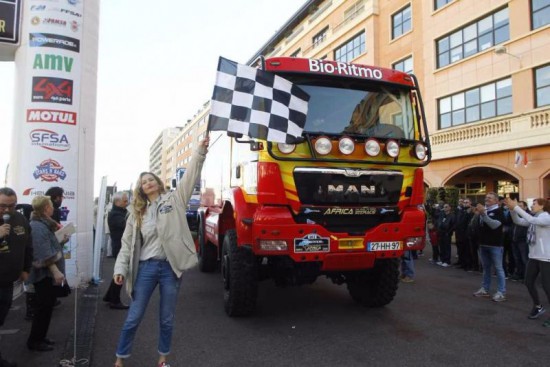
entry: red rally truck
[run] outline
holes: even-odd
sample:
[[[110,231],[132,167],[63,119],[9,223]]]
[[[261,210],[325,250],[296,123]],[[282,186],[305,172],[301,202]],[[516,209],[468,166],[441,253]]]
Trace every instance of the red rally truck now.
[[[353,300],[367,307],[382,307],[393,300],[399,283],[399,260],[405,250],[421,250],[424,246],[425,226],[423,169],[431,160],[430,145],[419,87],[414,75],[386,68],[315,59],[277,57],[260,60],[260,67],[295,83],[310,95],[306,122],[301,139],[297,144],[281,144],[243,137],[228,136],[226,132],[212,132],[209,153],[203,167],[201,179],[201,203],[198,213],[198,231],[197,251],[201,272],[214,272],[220,265],[223,280],[225,312],[230,316],[250,315],[256,308],[259,281],[270,278],[279,286],[310,284],[319,276],[326,276],[339,285],[345,284]]]

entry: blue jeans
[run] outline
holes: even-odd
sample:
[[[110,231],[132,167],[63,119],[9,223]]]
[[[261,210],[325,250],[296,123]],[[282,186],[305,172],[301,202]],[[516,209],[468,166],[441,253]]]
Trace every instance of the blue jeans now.
[[[497,290],[504,294],[506,291],[505,275],[502,263],[503,253],[503,247],[489,246],[480,245],[480,253],[483,270],[483,277],[482,286],[486,291],[490,290],[492,271],[492,267],[494,266],[496,272],[497,278]]]
[[[162,260],[148,259],[150,260],[140,262],[138,271],[132,294],[132,302],[129,309],[127,317],[122,329],[116,353],[117,358],[128,358],[131,353],[132,344],[138,327],[145,313],[147,305],[156,286],[160,283],[160,293],[159,326],[160,332],[158,346],[158,354],[167,356],[170,352],[175,310],[181,281],[172,270],[168,261]]]
[[[412,257],[412,251],[405,251],[401,259],[401,274],[402,276],[406,276],[410,278],[414,278],[415,273],[414,266],[414,261]]]

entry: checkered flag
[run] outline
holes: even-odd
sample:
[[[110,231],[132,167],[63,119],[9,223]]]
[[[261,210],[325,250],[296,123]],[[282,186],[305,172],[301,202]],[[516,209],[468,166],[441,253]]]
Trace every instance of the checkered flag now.
[[[274,142],[287,143],[294,143],[301,136],[306,119],[309,97],[307,93],[287,80],[272,73],[240,64],[220,57],[216,81],[211,103],[208,131],[219,130],[246,135],[252,138],[256,138]]]

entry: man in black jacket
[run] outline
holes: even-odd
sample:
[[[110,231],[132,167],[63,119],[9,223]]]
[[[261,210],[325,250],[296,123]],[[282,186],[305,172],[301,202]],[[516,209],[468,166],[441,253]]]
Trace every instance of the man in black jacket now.
[[[45,194],[46,196],[50,196],[50,200],[51,200],[54,207],[54,211],[51,217],[53,219],[57,222],[60,223],[62,219],[61,208],[60,210],[64,197],[64,188],[54,186],[48,189]]]
[[[468,234],[468,227],[473,216],[471,209],[471,202],[469,198],[464,198],[457,212],[457,217],[455,230],[455,234],[458,258],[458,266],[466,270],[472,270],[472,261],[470,253]]]
[[[126,192],[122,191],[114,193],[113,197],[113,205],[111,210],[108,214],[108,218],[107,220],[110,233],[113,257],[116,258],[121,248],[121,241],[124,231],[126,225],[126,221],[128,213],[126,208],[128,205],[128,196]],[[129,307],[121,302],[120,295],[122,285],[116,285],[112,279],[110,286],[103,300],[108,303],[112,309],[126,309]]]
[[[452,234],[455,229],[456,221],[454,214],[452,211],[451,207],[447,202],[443,206],[443,211],[439,215],[437,225],[437,231],[439,246],[441,262],[440,266],[445,267],[449,267],[451,264],[451,240]]]
[[[477,209],[479,213],[479,226],[477,230],[477,236],[480,250],[480,254],[483,270],[483,276],[482,285],[480,289],[473,294],[477,297],[489,297],[492,273],[491,275],[492,267],[494,266],[497,278],[497,291],[493,296],[493,301],[498,302],[506,301],[506,282],[504,270],[502,262],[503,256],[503,224],[505,221],[503,210],[499,205],[497,193],[491,192],[485,196],[485,206],[477,203]]]
[[[5,319],[11,306],[13,295],[13,283],[18,280],[25,281],[29,274],[32,263],[32,241],[29,224],[23,215],[16,211],[17,197],[15,191],[9,187],[0,188],[0,299],[0,327],[4,324]],[[0,366],[5,367],[12,367],[17,365],[3,359],[0,353]]]

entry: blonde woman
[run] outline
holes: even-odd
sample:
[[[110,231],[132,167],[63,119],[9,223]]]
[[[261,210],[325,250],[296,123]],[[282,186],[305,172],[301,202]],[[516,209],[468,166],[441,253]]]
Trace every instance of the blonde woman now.
[[[186,220],[186,208],[206,155],[209,142],[209,136],[199,142],[198,149],[194,152],[186,172],[176,190],[172,192],[166,192],[162,181],[152,172],[141,172],[134,191],[134,200],[122,239],[122,246],[116,261],[114,272],[114,283],[121,285],[125,280],[127,293],[132,299],[127,318],[122,328],[116,353],[115,367],[122,367],[126,358],[130,357],[134,336],[145,312],[149,300],[158,283],[160,291],[159,324],[160,332],[158,344],[158,367],[169,367],[166,359],[170,351],[175,309],[183,272],[196,264],[197,260],[193,239]]]
[[[33,248],[33,261],[29,281],[34,284],[35,294],[35,304],[33,321],[30,334],[27,341],[27,345],[29,349],[42,352],[53,350],[54,342],[46,337],[48,331],[52,313],[56,298],[53,287],[55,285],[61,285],[64,281],[65,264],[61,246],[69,240],[67,235],[60,244],[55,235],[55,231],[61,227],[52,217],[55,209],[49,196],[36,196],[32,201],[32,211],[30,220]]]

